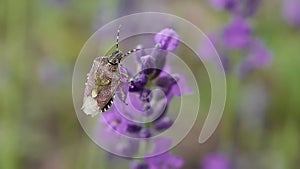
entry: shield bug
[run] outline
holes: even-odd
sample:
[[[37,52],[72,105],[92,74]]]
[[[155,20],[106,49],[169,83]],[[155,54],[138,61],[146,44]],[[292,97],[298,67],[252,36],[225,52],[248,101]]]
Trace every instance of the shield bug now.
[[[125,100],[126,96],[122,88],[122,84],[127,83],[121,80],[129,78],[126,73],[121,71],[121,66],[120,62],[127,56],[132,53],[139,49],[133,49],[124,54],[119,50],[119,41],[120,25],[117,32],[116,50],[112,52],[109,56],[101,56],[94,59],[92,67],[90,71],[87,75],[87,80],[85,84],[85,88],[82,109],[85,114],[89,115],[94,116],[99,113],[107,111],[112,105],[116,92],[118,88],[121,94],[121,100],[126,104]]]

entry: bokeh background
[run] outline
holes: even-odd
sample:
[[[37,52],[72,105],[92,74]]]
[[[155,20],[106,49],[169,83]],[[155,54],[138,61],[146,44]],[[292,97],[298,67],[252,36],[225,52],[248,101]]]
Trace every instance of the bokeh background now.
[[[219,29],[229,21],[230,17],[228,13],[216,10],[205,0],[191,0],[187,1],[175,0],[154,1],[138,0],[113,0],[109,1],[99,0],[82,1],[76,0],[1,0],[0,5],[0,49],[1,53],[0,68],[0,169],[9,169],[26,168],[31,169],[100,168],[127,168],[126,159],[112,158],[89,139],[80,126],[73,108],[71,85],[73,68],[77,57],[86,40],[99,28],[108,22],[121,16],[137,12],[152,11],[170,13],[186,19],[198,26],[207,34]],[[272,52],[273,56],[271,67],[256,71],[248,78],[242,82],[233,74],[227,76],[228,89],[228,96],[224,115],[216,133],[204,144],[198,144],[198,138],[206,113],[201,113],[196,125],[186,139],[173,150],[174,153],[183,157],[185,161],[185,168],[191,169],[202,168],[203,159],[210,154],[219,154],[228,159],[234,168],[288,169],[299,168],[300,153],[300,109],[299,102],[300,80],[299,76],[300,68],[300,28],[285,19],[284,8],[285,0],[276,0],[270,1],[264,0],[261,4],[256,15],[250,19],[255,30],[255,34],[261,38]],[[203,85],[202,91],[210,91],[209,86]],[[300,4],[294,6],[296,11],[300,11]],[[299,21],[300,12],[294,19]],[[209,98],[209,92],[203,94]],[[200,71],[206,71],[201,66]]]

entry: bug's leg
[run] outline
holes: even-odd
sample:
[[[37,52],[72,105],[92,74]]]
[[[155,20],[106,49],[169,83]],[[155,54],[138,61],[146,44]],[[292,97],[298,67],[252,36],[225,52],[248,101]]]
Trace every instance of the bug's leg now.
[[[124,76],[127,80],[129,77],[126,73],[122,72],[120,72],[122,76]]]
[[[120,84],[118,87],[121,95],[121,101],[126,105],[128,105],[128,103],[126,103],[126,97],[125,93],[122,88]]]
[[[128,72],[126,68],[127,67],[125,67],[121,64],[120,63],[120,68],[121,82],[123,83],[127,83],[127,85],[129,81],[129,77]]]
[[[128,75],[122,72],[121,71],[121,75],[124,77],[124,81],[123,79],[122,83],[126,83],[129,84],[130,83],[130,79]]]
[[[129,76],[127,73],[123,72],[120,71],[121,76],[127,79],[128,82]],[[122,65],[121,64],[121,66],[122,66]]]

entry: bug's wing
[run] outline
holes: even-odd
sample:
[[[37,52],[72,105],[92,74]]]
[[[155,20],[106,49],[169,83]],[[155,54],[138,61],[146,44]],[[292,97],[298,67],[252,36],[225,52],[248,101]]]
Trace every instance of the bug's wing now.
[[[97,102],[92,96],[92,92],[95,87],[95,75],[100,66],[103,59],[103,57],[97,57],[93,62],[93,64],[90,71],[87,75],[87,79],[85,85],[85,89],[84,93],[82,109],[85,114],[90,115],[93,117],[94,116],[100,112],[99,107]]]

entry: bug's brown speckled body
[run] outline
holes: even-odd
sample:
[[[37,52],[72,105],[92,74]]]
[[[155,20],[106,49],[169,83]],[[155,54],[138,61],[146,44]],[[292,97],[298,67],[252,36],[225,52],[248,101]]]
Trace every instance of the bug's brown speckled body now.
[[[83,103],[82,109],[85,114],[94,116],[100,112],[104,112],[110,108],[112,104],[115,93],[119,86],[122,96],[122,100],[125,104],[125,95],[120,86],[121,86],[122,80],[126,74],[122,74],[121,69],[120,63],[123,58],[131,53],[136,51],[138,49],[134,49],[124,54],[120,51],[119,51],[118,47],[119,29],[118,30],[117,41],[116,46],[116,50],[109,56],[97,57],[93,62],[92,67],[90,71],[87,75],[86,87],[85,87]]]

